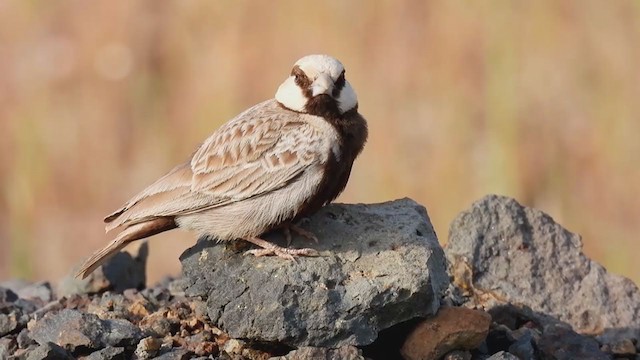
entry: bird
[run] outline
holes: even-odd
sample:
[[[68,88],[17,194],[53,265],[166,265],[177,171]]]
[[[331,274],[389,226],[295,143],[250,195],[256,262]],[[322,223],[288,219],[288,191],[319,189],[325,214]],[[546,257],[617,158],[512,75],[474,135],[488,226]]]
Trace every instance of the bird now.
[[[86,260],[79,268],[76,277],[85,278],[129,243],[177,228],[188,230],[220,241],[245,240],[259,247],[245,253],[257,256],[273,255],[288,259],[300,256],[317,256],[316,250],[289,248],[290,230],[317,241],[316,235],[295,225],[335,199],[346,187],[355,160],[362,151],[368,136],[367,120],[358,112],[358,101],[354,89],[346,79],[344,65],[331,55],[306,55],[296,61],[289,76],[278,88],[274,98],[259,103],[239,114],[213,132],[184,163],[178,165],[133,197],[120,208],[104,218],[106,233],[117,229],[121,232],[113,240]],[[281,228],[287,238],[287,248],[260,238],[264,234]]]

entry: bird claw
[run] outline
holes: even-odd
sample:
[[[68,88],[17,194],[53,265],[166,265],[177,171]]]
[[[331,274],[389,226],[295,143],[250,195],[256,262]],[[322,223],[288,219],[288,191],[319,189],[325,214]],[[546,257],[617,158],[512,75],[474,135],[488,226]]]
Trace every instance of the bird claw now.
[[[302,256],[315,257],[320,255],[316,250],[308,248],[298,249],[292,249],[279,247],[274,245],[274,247],[272,248],[252,249],[245,252],[244,255],[253,255],[257,257],[272,255],[289,260],[294,261],[296,256]]]
[[[253,255],[257,257],[272,255],[289,260],[295,261],[295,257],[302,256],[315,257],[320,255],[316,250],[308,248],[298,249],[282,247],[258,238],[251,238],[246,240],[262,248],[260,249],[254,249],[246,251],[243,255]]]

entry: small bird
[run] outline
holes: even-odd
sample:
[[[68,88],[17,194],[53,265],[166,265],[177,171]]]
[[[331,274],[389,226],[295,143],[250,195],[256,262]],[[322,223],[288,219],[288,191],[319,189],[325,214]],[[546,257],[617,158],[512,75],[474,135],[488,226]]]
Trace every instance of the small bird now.
[[[259,237],[264,233],[282,228],[289,244],[292,230],[315,241],[313,234],[295,225],[297,221],[312,214],[335,199],[345,188],[355,159],[362,151],[368,136],[367,122],[358,112],[358,100],[353,88],[345,78],[345,71],[341,62],[329,55],[308,55],[295,62],[290,75],[279,87],[274,98],[255,105],[229,121],[208,137],[186,162],[177,166],[104,219],[107,232],[119,228],[120,232],[115,239],[84,262],[76,276],[85,278],[104,262],[131,242],[179,227],[223,241],[242,239],[262,248],[246,251],[256,256],[273,255],[289,259],[295,256],[314,256],[318,253],[312,249],[296,249],[278,246]]]

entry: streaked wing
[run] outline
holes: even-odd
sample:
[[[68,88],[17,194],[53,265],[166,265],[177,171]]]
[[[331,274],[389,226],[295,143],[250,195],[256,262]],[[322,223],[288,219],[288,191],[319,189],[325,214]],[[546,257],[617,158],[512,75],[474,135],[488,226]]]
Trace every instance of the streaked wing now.
[[[245,122],[241,121],[232,123],[207,140],[194,155],[191,162],[193,177],[191,188],[193,192],[207,194],[219,199],[225,199],[230,202],[238,201],[260,195],[283,187],[302,173],[309,166],[315,163],[320,164],[326,159],[327,154],[323,153],[320,138],[315,129],[298,117],[290,114],[283,116],[279,113],[266,113]]]
[[[283,114],[278,107],[268,107],[269,103],[262,103],[250,109],[222,127],[206,140],[194,154],[190,162],[177,167],[136,196],[124,207],[105,219],[108,230],[124,224],[132,224],[147,220],[153,217],[183,215],[221,206],[282,188],[302,174],[311,165],[324,163],[328,156],[328,147],[323,145],[323,141],[316,129],[294,113]]]

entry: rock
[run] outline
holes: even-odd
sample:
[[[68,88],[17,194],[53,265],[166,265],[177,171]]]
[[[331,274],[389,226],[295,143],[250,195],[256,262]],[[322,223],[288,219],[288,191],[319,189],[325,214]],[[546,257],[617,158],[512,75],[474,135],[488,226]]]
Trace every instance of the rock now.
[[[30,330],[26,329],[21,330],[21,331],[16,338],[19,347],[24,349],[25,348],[30,347],[28,346],[32,345],[37,343],[32,339],[30,335]]]
[[[44,281],[26,286],[16,291],[17,294],[20,298],[28,300],[35,300],[40,301],[41,304],[47,304],[53,300],[53,294],[51,286],[49,282]]]
[[[604,268],[583,254],[580,237],[566,230],[545,213],[535,209],[524,207],[511,198],[492,195],[482,199],[458,216],[451,225],[449,239],[445,250],[454,275],[454,282],[488,309],[507,303],[527,305],[538,315],[536,321],[543,326],[561,321],[569,324],[580,333],[599,334],[598,340],[604,343],[612,343],[627,338],[640,339],[640,291],[631,281],[623,277],[607,273]]]
[[[491,322],[491,316],[487,313],[482,311],[464,308],[448,307],[442,307],[434,317],[426,319],[416,327],[406,340],[401,349],[401,353],[406,360],[422,359],[436,359],[453,350],[469,350],[477,348],[487,336]]]
[[[471,360],[472,356],[472,354],[468,351],[464,351],[456,350],[448,353],[444,356],[443,360]]]
[[[53,300],[53,294],[50,283],[45,281],[32,284],[22,280],[8,280],[0,283],[0,288],[10,289],[17,297],[28,300],[35,300],[41,304],[45,304]],[[2,301],[2,295],[0,295],[0,304]],[[18,300],[16,298],[12,301]]]
[[[408,199],[373,205],[330,205],[315,214],[305,226],[319,237],[319,244],[297,243],[298,246],[310,246],[319,251],[321,256],[288,261],[275,257],[244,256],[212,241],[202,241],[181,255],[186,295],[207,297],[208,316],[214,324],[229,333],[232,338],[243,338],[266,342],[280,342],[296,348],[304,346],[333,347],[370,344],[376,339],[378,331],[413,318],[431,315],[437,311],[441,294],[448,285],[443,254],[424,207]],[[282,239],[277,233],[270,239]]]
[[[516,339],[514,343],[509,346],[509,353],[516,355],[519,359],[524,360],[535,360],[536,358],[535,342],[534,337],[531,331],[524,332],[524,333]]]
[[[177,349],[173,349],[154,358],[154,360],[187,360],[192,358],[192,353],[186,349],[176,348]]]
[[[0,359],[9,359],[9,357],[18,349],[15,339],[14,339],[10,337],[3,337],[5,338],[0,338]]]
[[[146,281],[146,263],[148,255],[148,245],[145,241],[139,248],[136,255],[132,255],[128,252],[124,251],[117,254],[110,259],[102,266],[97,269],[85,279],[79,279],[75,278],[76,268],[58,283],[57,293],[59,297],[77,294],[90,294],[102,292],[108,290],[116,292],[122,292],[127,289],[134,288],[141,289],[145,287]]]
[[[19,324],[18,319],[20,315],[15,312],[12,312],[8,314],[0,314],[0,336],[4,336],[12,332],[17,329]]]
[[[68,353],[65,349],[54,343],[49,342],[42,345],[26,353],[26,360],[63,360],[67,359],[71,360],[76,359]]]
[[[611,359],[608,355],[601,351],[599,344],[595,339],[578,334],[565,325],[552,324],[545,327],[541,338],[538,345],[543,355],[550,359],[561,360],[570,360],[574,359],[591,360],[602,360]]]
[[[617,356],[633,356],[637,353],[635,343],[630,339],[624,339],[611,345],[611,352]]]
[[[135,351],[135,355],[140,359],[151,359],[157,354],[160,349],[162,345],[162,340],[157,338],[151,337],[146,337],[139,342],[137,346]]]
[[[362,352],[356,347],[346,345],[348,346],[343,346],[336,349],[328,348],[304,347],[291,351],[286,356],[271,357],[270,360],[305,360],[309,359],[328,360],[362,360],[366,359],[362,356]]]
[[[2,287],[0,287],[0,310],[6,309],[8,307],[12,306],[12,303],[16,301],[18,298],[17,294],[15,294],[15,292],[8,288]]]
[[[520,360],[518,357],[514,355],[504,351],[500,351],[500,352],[494,354],[485,360]]]
[[[31,330],[31,335],[34,340],[42,345],[48,342],[53,342],[62,346],[73,352],[76,348],[81,347],[91,349],[98,349],[109,345],[114,346],[128,346],[135,345],[142,336],[140,330],[128,321],[123,319],[109,320],[101,320],[95,315],[80,312],[76,310],[64,309],[57,313],[48,313],[40,320],[36,322]]]
[[[84,358],[84,360],[123,360],[127,359],[124,347],[113,347],[109,346],[105,348],[91,353],[91,354]]]

